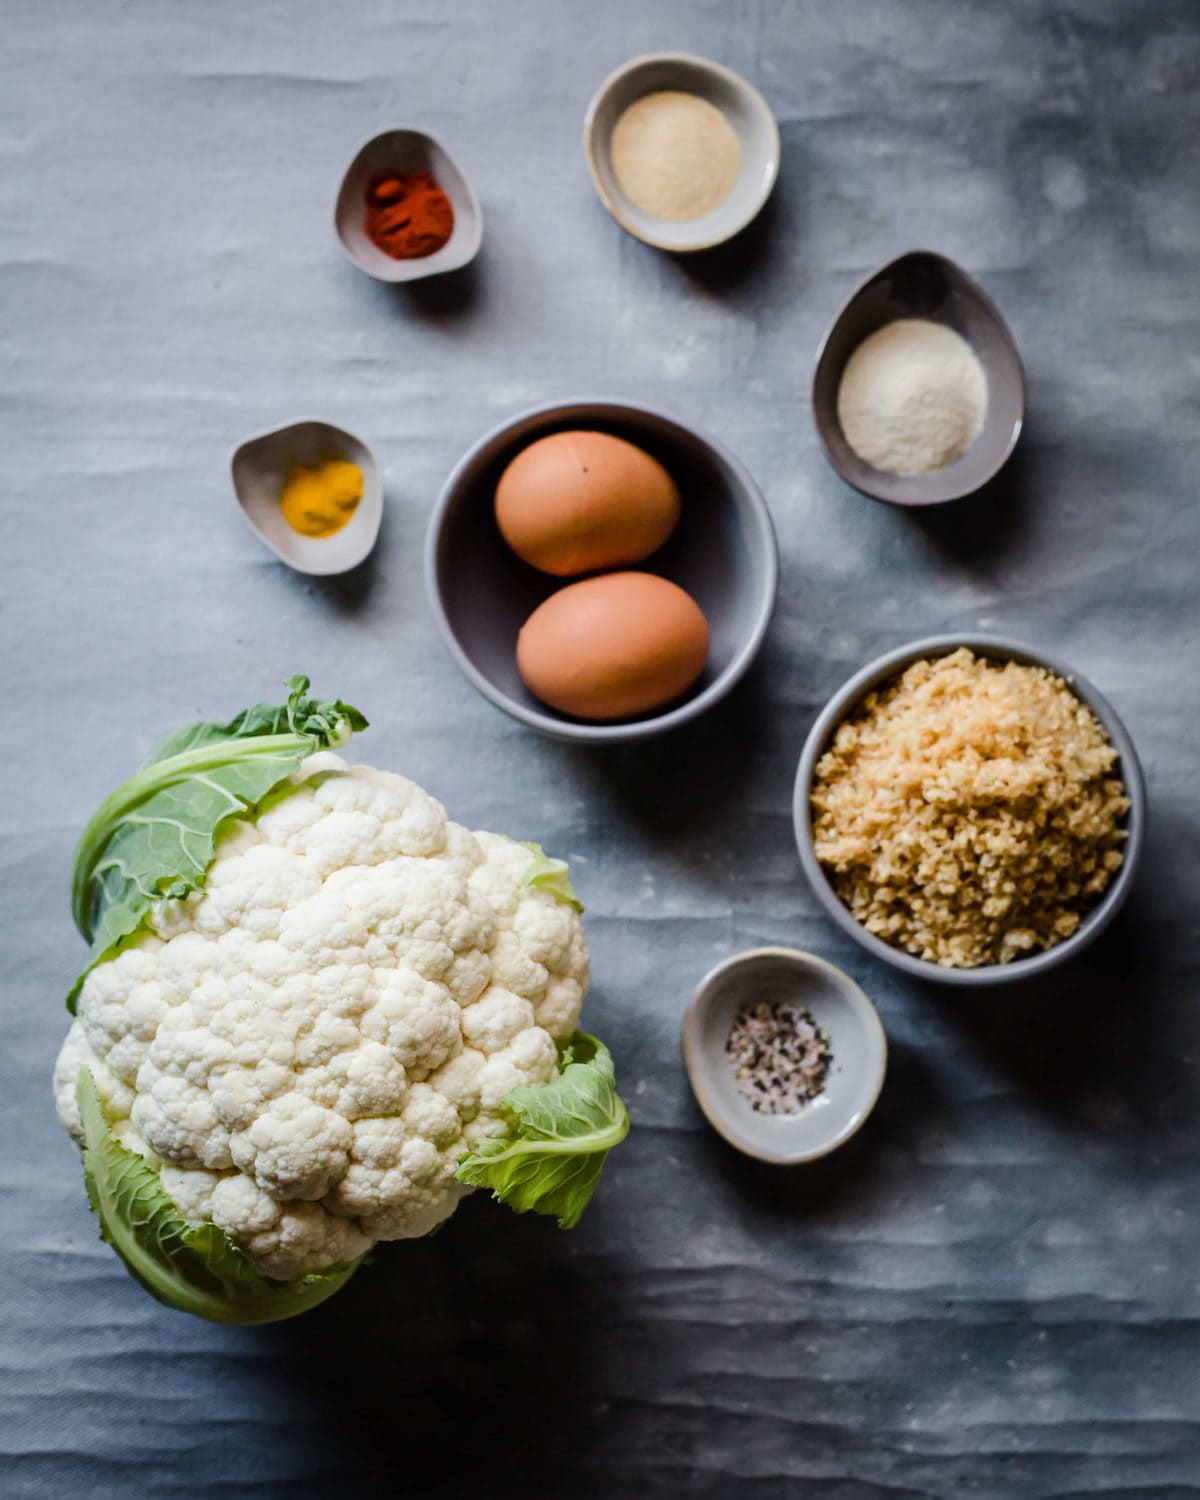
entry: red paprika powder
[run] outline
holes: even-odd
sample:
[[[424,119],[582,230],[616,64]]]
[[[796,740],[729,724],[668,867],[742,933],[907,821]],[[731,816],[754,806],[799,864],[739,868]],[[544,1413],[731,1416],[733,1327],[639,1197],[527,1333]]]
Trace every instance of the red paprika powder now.
[[[448,197],[428,172],[419,169],[376,178],[367,189],[366,232],[375,245],[390,257],[397,259],[421,258],[433,254],[447,243],[454,228],[454,212]]]

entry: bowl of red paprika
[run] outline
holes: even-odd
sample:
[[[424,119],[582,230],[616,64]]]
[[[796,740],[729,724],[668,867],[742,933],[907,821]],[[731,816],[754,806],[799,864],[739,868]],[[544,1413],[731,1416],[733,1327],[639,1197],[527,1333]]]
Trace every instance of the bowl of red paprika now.
[[[373,278],[391,282],[406,282],[459,269],[472,261],[480,246],[482,231],[482,210],[468,179],[445,147],[431,135],[415,129],[396,128],[377,135],[362,145],[344,176],[335,206],[335,228],[350,261]]]

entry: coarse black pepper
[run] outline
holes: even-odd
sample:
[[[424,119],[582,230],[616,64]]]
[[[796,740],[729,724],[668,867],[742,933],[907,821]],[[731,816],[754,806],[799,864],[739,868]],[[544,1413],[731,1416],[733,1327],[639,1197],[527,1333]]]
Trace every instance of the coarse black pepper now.
[[[763,1000],[741,1007],[734,1017],[724,1049],[733,1066],[737,1088],[756,1111],[769,1114],[794,1114],[823,1091],[832,1057],[829,1035],[821,1029],[807,1009],[785,1002]]]

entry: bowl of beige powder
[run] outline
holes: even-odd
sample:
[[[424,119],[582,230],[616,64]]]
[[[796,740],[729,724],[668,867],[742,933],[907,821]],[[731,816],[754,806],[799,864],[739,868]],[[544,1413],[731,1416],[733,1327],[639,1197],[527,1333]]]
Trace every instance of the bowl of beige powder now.
[[[584,125],[584,150],[593,183],[608,212],[627,232],[657,248],[680,253],[702,251],[723,243],[744,229],[764,206],[779,173],[780,147],[778,127],[763,97],[746,80],[720,64],[688,54],[666,53],[637,57],[606,78],[591,101]]]
[[[915,250],[879,269],[853,293],[832,323],[818,354],[812,389],[814,420],[829,463],[844,480],[869,497],[906,507],[939,504],[973,493],[994,478],[1014,450],[1024,420],[1025,386],[1020,357],[1002,316],[982,287],[945,256]]]
[[[942,636],[898,648],[868,665],[836,692],[815,723],[802,753],[794,790],[794,824],[802,866],[822,906],[841,928],[876,957],[910,974],[951,984],[974,985],[1023,979],[1063,963],[1093,941],[1114,917],[1130,890],[1144,839],[1146,794],[1136,749],[1114,709],[1096,688],[1062,662],[994,636]]]

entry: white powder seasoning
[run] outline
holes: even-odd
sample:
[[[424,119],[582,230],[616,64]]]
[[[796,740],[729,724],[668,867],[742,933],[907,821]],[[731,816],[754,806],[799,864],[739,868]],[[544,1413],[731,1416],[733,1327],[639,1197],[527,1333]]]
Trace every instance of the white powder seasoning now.
[[[882,471],[902,476],[923,475],[947,466],[963,454],[982,430],[987,408],[987,384],[982,365],[966,340],[946,325],[923,319],[899,319],[881,327],[858,346],[846,364],[838,390],[837,415],[847,442],[863,461]]]

